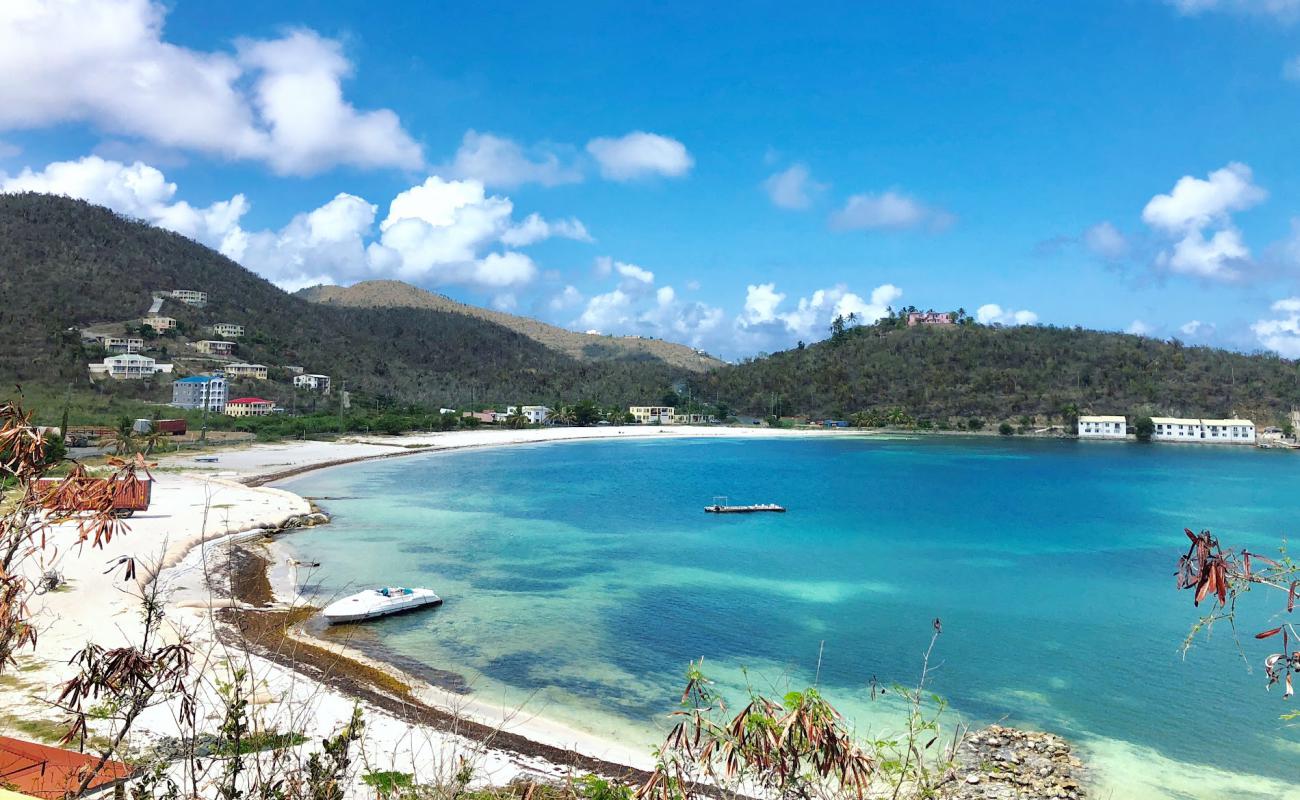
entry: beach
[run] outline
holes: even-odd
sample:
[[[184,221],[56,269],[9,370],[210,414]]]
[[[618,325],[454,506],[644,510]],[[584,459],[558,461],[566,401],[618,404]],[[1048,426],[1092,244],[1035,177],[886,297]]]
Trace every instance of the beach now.
[[[217,461],[199,461],[191,454],[157,454],[152,506],[127,521],[128,530],[98,550],[77,546],[67,525],[54,532],[42,569],[56,568],[67,582],[62,589],[35,597],[33,608],[40,633],[37,651],[21,653],[16,677],[0,687],[6,710],[0,720],[14,734],[55,738],[63,714],[51,705],[60,685],[75,673],[68,661],[90,641],[106,648],[130,643],[140,633],[139,588],[108,567],[124,556],[136,558],[141,582],[156,574],[166,610],[165,636],[174,641],[183,635],[194,643],[203,677],[201,708],[216,709],[218,686],[238,664],[254,687],[255,716],[262,728],[300,731],[312,741],[332,734],[344,725],[359,702],[367,724],[360,747],[369,770],[415,772],[417,780],[430,781],[461,763],[472,763],[475,782],[499,785],[521,776],[559,776],[573,769],[630,775],[654,766],[649,752],[592,736],[518,708],[494,707],[463,693],[448,691],[337,643],[311,642],[331,649],[339,661],[306,669],[284,644],[258,654],[258,642],[241,642],[237,627],[219,622],[217,616],[261,612],[246,610],[253,604],[290,612],[295,600],[289,573],[266,533],[313,512],[309,500],[265,484],[310,470],[436,451],[596,439],[828,436],[863,435],[859,433],[679,426],[486,430],[250,445],[204,453]],[[142,714],[130,743],[136,750],[183,734],[176,707],[161,705]],[[231,556],[246,550],[267,561],[263,570],[272,598],[240,598],[232,579]],[[356,681],[356,675],[370,670],[396,681]],[[407,686],[409,692],[384,691],[385,684]]]

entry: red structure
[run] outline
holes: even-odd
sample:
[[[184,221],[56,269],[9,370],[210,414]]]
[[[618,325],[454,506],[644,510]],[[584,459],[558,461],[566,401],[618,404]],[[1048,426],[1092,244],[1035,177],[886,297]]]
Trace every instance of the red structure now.
[[[7,737],[0,737],[0,784],[20,793],[39,798],[59,800],[77,788],[85,775],[100,761],[98,756],[70,751]],[[88,786],[88,792],[92,793],[110,788],[125,781],[130,776],[130,770],[124,763],[109,760]]]

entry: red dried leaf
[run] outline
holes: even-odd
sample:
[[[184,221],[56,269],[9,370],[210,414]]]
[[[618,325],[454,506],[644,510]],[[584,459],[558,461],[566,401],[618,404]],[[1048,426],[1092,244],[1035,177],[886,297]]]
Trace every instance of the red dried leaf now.
[[[1281,626],[1256,634],[1254,638],[1259,639],[1265,639],[1274,636],[1283,630]]]

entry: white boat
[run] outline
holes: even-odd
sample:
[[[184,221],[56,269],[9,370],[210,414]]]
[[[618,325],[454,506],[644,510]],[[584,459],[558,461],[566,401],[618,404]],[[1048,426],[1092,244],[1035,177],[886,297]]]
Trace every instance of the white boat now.
[[[321,613],[331,623],[355,622],[409,610],[428,605],[442,604],[442,599],[430,589],[422,588],[386,587],[360,592],[340,599],[325,607]]]

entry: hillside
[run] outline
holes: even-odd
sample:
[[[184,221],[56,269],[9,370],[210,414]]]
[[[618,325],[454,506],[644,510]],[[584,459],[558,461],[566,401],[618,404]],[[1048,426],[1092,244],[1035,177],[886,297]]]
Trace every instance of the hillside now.
[[[1297,364],[1266,354],[1249,355],[1117,333],[1038,326],[1000,328],[969,324],[945,329],[926,327],[907,328],[900,320],[885,320],[875,325],[849,329],[839,338],[717,370],[695,385],[700,396],[725,398],[739,411],[767,415],[777,400],[783,412],[845,417],[855,412],[900,408],[917,417],[935,421],[974,417],[1002,419],[1023,415],[1058,418],[1071,404],[1084,413],[1131,414],[1141,409],[1149,413],[1222,417],[1236,413],[1256,419],[1260,424],[1281,423],[1293,405],[1300,405],[1300,369]]]
[[[283,365],[298,365],[368,394],[433,405],[478,402],[552,402],[584,398],[610,404],[625,404],[659,396],[686,372],[654,359],[629,357],[582,361],[483,317],[428,308],[392,307],[359,308],[311,303],[287,293],[216,252],[190,240],[81,201],[44,194],[0,195],[0,321],[0,382],[91,389],[85,366],[90,357],[78,330],[96,323],[138,322],[149,308],[151,291],[182,288],[209,292],[209,304],[200,310],[168,299],[160,313],[177,319],[183,336],[152,340],[147,354],[177,364],[178,375],[212,367],[187,342],[210,337],[204,327],[221,321],[247,326],[236,357],[270,366],[273,379],[234,388],[283,401],[289,391]],[[95,390],[151,399],[170,399],[166,380],[101,382]]]
[[[722,361],[698,352],[687,346],[662,340],[579,333],[529,318],[460,303],[444,296],[394,280],[372,280],[358,283],[349,287],[323,285],[305,288],[295,294],[311,302],[358,308],[414,308],[464,315],[492,322],[517,332],[549,348],[583,361],[595,361],[613,359],[657,359],[673,367],[694,372],[704,372],[723,365]]]

